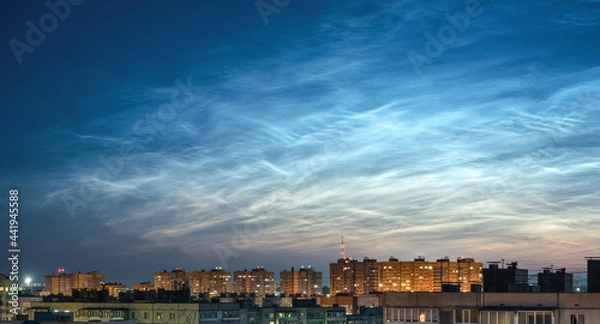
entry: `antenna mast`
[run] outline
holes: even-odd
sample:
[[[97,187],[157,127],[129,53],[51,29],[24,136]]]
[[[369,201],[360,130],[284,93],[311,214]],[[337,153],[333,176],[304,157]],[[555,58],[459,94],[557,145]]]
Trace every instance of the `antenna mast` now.
[[[344,237],[344,233],[342,233],[341,236],[341,246],[340,244],[341,251],[341,255],[342,259],[345,259],[345,252]]]

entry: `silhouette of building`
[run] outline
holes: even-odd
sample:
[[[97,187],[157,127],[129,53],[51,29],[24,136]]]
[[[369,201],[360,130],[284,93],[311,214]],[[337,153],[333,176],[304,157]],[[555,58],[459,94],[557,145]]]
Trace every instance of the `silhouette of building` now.
[[[587,292],[600,292],[600,257],[587,257]]]
[[[540,292],[573,292],[573,274],[567,273],[565,268],[560,269],[554,272],[549,268],[545,268],[542,272],[538,273],[537,277],[538,279],[538,284]]]
[[[518,262],[513,262],[506,268],[499,268],[498,264],[490,262],[489,267],[483,270],[483,287],[485,292],[527,292],[529,289],[528,274],[528,270],[524,269],[517,269]]]

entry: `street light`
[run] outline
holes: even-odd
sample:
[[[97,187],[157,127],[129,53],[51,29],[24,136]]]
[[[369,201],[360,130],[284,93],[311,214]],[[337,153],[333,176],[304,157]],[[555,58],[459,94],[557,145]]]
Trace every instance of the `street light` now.
[[[31,293],[31,289],[30,282],[31,284],[31,279],[32,278],[28,277],[25,279],[26,287],[29,286],[29,294]]]

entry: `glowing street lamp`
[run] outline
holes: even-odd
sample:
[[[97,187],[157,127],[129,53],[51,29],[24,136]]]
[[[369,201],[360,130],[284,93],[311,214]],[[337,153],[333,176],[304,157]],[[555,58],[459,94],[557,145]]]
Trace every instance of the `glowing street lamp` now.
[[[31,292],[31,288],[30,284],[32,279],[29,277],[28,277],[25,279],[26,287],[29,286],[29,293]]]

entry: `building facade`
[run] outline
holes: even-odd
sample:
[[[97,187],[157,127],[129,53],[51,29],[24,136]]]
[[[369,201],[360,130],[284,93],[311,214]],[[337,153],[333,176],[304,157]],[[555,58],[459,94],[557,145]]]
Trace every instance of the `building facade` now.
[[[87,322],[91,319],[99,318],[102,322],[108,322],[112,319],[117,318],[127,320],[133,320],[138,324],[199,324],[198,311],[198,303],[149,303],[143,302],[123,303],[103,302],[105,303],[89,302],[32,302],[31,307],[24,311],[29,319],[33,319],[36,312],[59,312],[72,313],[74,322]]]
[[[12,296],[15,291],[12,287],[13,283],[10,278],[0,273],[0,321],[6,321],[10,320],[14,318],[14,314],[11,313],[12,305],[11,306]]]
[[[259,323],[262,324],[347,324],[347,317],[344,309],[339,307],[323,307],[316,306],[312,307],[289,307],[267,308],[261,308],[259,311]]]
[[[330,264],[330,283],[331,287],[330,294],[366,294],[374,292],[386,292],[390,291],[403,292],[442,292],[444,285],[454,284],[462,292],[471,292],[474,287],[481,287],[483,283],[482,271],[483,264],[475,261],[471,258],[459,258],[455,261],[451,261],[447,258],[439,259],[435,262],[427,261],[421,257],[417,258],[412,261],[400,261],[392,257],[388,261],[378,262],[374,259],[365,258],[362,262],[348,258],[340,259],[335,263]]]
[[[234,291],[233,289],[231,273],[228,272],[221,268],[212,269],[209,273],[210,275],[210,286],[209,295],[210,297],[217,296],[228,293],[233,293]]]
[[[61,294],[65,296],[72,296],[73,289],[82,290],[96,290],[102,287],[105,281],[105,276],[96,271],[83,274],[73,274],[61,273],[57,275],[46,275],[46,285],[44,293],[46,295],[50,294],[55,295]]]
[[[238,303],[201,303],[199,309],[200,324],[346,324],[346,315],[344,309],[339,307],[322,307],[316,306],[294,307],[255,307]]]
[[[488,268],[483,270],[484,292],[527,292],[529,289],[528,270],[524,269],[519,269],[517,262],[513,262],[506,268],[500,268],[497,263],[489,264]]]
[[[210,272],[206,272],[204,269],[200,271],[196,270],[188,273],[186,273],[186,278],[191,295],[195,296],[204,295],[209,295],[211,291],[211,279]]]
[[[258,316],[253,314],[254,312],[249,312],[247,308],[242,308],[239,303],[232,302],[230,303],[200,303],[199,308],[199,324],[250,324],[248,323],[256,324],[258,321]]]
[[[161,289],[167,291],[176,291],[183,290],[186,286],[186,274],[184,270],[180,268],[178,268],[169,272],[165,270],[161,272],[159,271],[155,272],[154,277],[154,286],[156,290]]]
[[[133,290],[141,291],[142,292],[146,292],[155,290],[155,287],[153,283],[149,281],[147,281],[145,282],[137,283],[133,285]]]
[[[600,324],[600,293],[414,293],[386,292],[374,295],[379,301],[371,308],[382,307],[382,322],[393,324],[423,323],[456,324]],[[321,307],[302,303],[293,307],[257,307],[249,302],[239,302],[232,299],[215,303],[164,303],[140,302],[126,303],[104,302],[53,302],[31,301],[24,311],[33,320],[35,312],[73,313],[73,322],[86,322],[97,317],[105,323],[117,317],[127,320],[134,320],[139,324],[309,324],[346,324],[347,318],[345,307]],[[357,324],[368,324],[379,320],[377,316],[371,317],[362,316],[350,318]],[[360,315],[367,315],[362,306]]]
[[[124,293],[128,290],[125,284],[114,282],[116,283],[106,283],[101,287],[107,290],[109,296],[111,297],[118,298],[120,293]]]
[[[384,293],[381,297],[381,303],[384,309],[384,323],[399,324],[415,323],[464,324],[600,324],[600,293],[472,293],[468,294],[460,293]]]
[[[587,292],[600,292],[600,257],[587,257]]]
[[[562,268],[553,272],[551,269],[545,269],[537,275],[537,279],[540,292],[573,292],[573,274],[567,273],[565,268]]]
[[[292,266],[291,271],[285,270],[280,272],[280,294],[287,296],[294,296],[306,298],[313,298],[322,295],[322,272],[317,271],[310,266],[307,268],[302,268],[297,271]]]
[[[275,281],[274,272],[268,271],[263,267],[259,267],[249,271],[245,270],[241,271],[235,271],[233,277],[234,281],[233,284],[234,292],[237,294],[253,295],[259,297],[264,297],[275,294]]]

